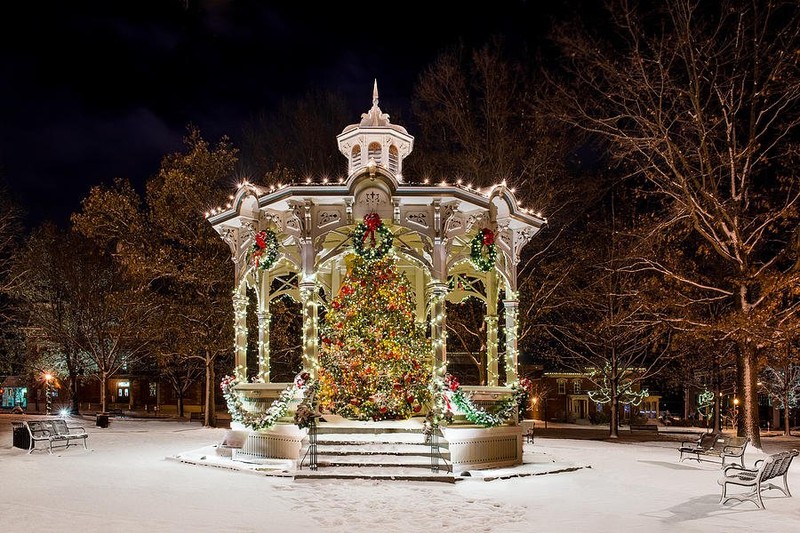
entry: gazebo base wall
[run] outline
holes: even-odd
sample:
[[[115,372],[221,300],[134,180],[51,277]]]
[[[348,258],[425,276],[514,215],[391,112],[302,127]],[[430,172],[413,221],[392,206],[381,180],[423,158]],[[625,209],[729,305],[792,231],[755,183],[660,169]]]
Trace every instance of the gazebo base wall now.
[[[482,469],[515,466],[522,464],[523,444],[523,438],[522,427],[518,425],[487,428],[455,426],[442,428],[442,432],[447,443],[454,472],[459,472],[469,469]]]
[[[258,459],[279,459],[298,460],[303,441],[307,434],[307,429],[300,429],[293,423],[283,424],[279,423],[268,430],[258,431],[251,431],[248,435],[242,448],[238,450],[236,456],[241,459],[249,458]]]

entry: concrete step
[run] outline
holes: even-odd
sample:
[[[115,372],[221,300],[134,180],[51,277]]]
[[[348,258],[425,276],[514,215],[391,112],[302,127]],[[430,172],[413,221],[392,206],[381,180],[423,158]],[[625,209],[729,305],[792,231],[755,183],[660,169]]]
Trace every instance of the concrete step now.
[[[323,453],[345,455],[373,455],[377,454],[396,455],[429,455],[431,449],[429,445],[407,444],[370,443],[348,444],[331,444],[318,442],[317,448],[319,454]],[[439,447],[442,453],[450,453],[445,447]]]
[[[341,466],[364,467],[381,467],[387,470],[398,468],[430,468],[431,464],[431,460],[430,456],[402,456],[379,454],[364,456],[326,454],[318,456],[318,465],[321,467],[337,467]]]
[[[420,434],[404,434],[400,433],[380,434],[373,435],[369,434],[355,434],[343,433],[339,434],[317,433],[317,443],[329,445],[366,445],[370,444],[391,445],[407,445],[430,446],[425,441],[424,435]],[[446,445],[446,440],[439,438],[440,446]]]
[[[389,468],[378,466],[334,466],[322,467],[317,470],[311,470],[304,468],[295,472],[294,479],[298,480],[307,479],[363,479],[386,480],[417,481],[431,481],[451,483],[455,483],[457,477],[452,473],[447,471],[445,466],[441,464],[439,472],[433,472],[429,469],[418,468],[396,467]]]

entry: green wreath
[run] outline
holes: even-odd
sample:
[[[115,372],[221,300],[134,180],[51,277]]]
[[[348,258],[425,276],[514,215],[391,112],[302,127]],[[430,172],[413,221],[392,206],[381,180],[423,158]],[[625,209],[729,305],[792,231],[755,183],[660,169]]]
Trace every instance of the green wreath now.
[[[370,213],[364,217],[364,221],[358,224],[352,234],[353,245],[355,253],[366,260],[371,262],[382,258],[391,250],[393,242],[393,235],[390,229],[384,224],[376,213]],[[372,245],[367,247],[367,241]],[[376,234],[380,239],[376,238]]]
[[[488,228],[482,228],[471,241],[471,246],[470,259],[476,269],[480,271],[487,272],[493,268],[497,259],[497,247],[495,243],[495,234]]]
[[[278,257],[278,242],[276,234],[271,230],[263,230],[255,234],[253,246],[250,251],[250,261],[261,270],[267,270],[274,265]]]

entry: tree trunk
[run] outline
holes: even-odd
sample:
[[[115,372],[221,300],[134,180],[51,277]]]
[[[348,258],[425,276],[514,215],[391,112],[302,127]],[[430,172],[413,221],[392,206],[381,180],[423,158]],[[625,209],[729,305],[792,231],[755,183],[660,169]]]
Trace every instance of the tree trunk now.
[[[609,432],[609,438],[614,439],[619,438],[619,430],[618,432],[619,422],[618,416],[619,410],[619,406],[616,388],[616,379],[612,383],[611,392]]]
[[[78,376],[70,376],[69,380],[70,402],[70,413],[73,415],[79,415],[80,413],[79,383]]]
[[[719,381],[719,377],[717,376],[714,389],[713,414],[713,433],[720,433],[721,431],[720,418],[721,420],[721,389]]]
[[[738,393],[741,397],[737,423],[737,435],[749,438],[751,446],[758,449],[762,448],[760,437],[757,385],[758,378],[757,355],[756,348],[747,342],[742,342],[739,348],[737,356],[737,383]]]
[[[106,393],[107,381],[107,376],[104,372],[101,375],[101,389],[100,393],[101,405],[101,412],[107,412],[107,397]]]
[[[789,394],[788,389],[784,395],[783,403],[784,405],[784,436],[791,436],[791,424],[789,402]]]
[[[684,386],[684,411],[683,416],[684,420],[689,420],[689,415],[694,413],[690,413],[690,406],[691,400],[690,395],[690,391],[688,386]]]
[[[183,418],[184,414],[184,405],[183,390],[179,391],[177,395],[176,404],[177,414],[179,418]]]
[[[206,357],[206,366],[205,409],[204,425],[208,427],[216,427],[215,398],[215,383],[214,358]]]

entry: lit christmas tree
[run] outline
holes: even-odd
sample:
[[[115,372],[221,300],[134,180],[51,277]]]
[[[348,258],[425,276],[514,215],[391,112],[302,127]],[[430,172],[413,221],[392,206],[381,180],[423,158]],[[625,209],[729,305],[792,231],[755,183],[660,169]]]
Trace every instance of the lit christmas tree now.
[[[357,255],[352,266],[326,314],[319,357],[320,368],[318,372],[320,409],[349,418],[362,420],[407,419],[422,411],[423,407],[430,402],[429,384],[432,372],[431,345],[423,329],[417,327],[414,321],[415,300],[408,278],[397,269],[394,257],[388,254],[371,262]]]

